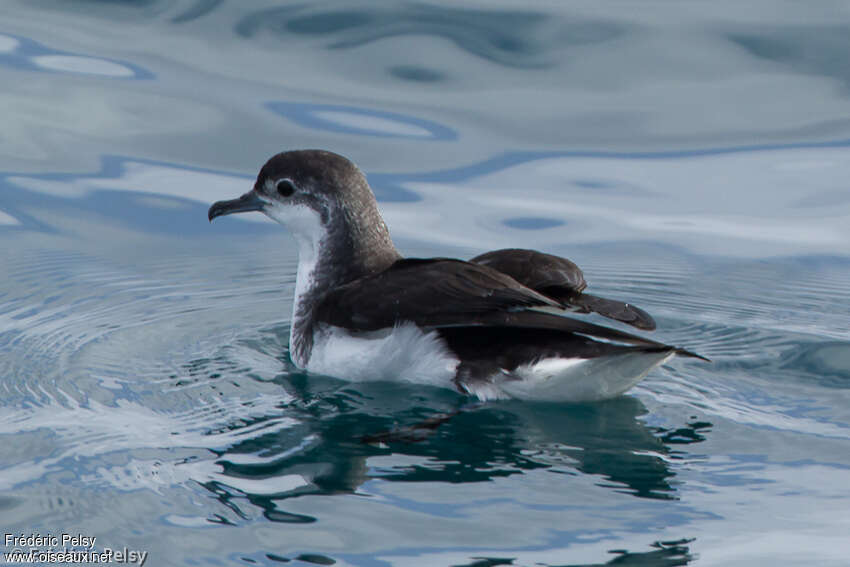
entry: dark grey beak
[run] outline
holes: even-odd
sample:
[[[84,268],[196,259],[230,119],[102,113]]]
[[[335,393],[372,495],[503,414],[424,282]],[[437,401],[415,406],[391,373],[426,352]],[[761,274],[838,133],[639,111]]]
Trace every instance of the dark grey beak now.
[[[255,211],[262,211],[264,207],[264,203],[252,190],[236,199],[216,202],[209,208],[208,215],[209,222],[219,216],[242,212]]]

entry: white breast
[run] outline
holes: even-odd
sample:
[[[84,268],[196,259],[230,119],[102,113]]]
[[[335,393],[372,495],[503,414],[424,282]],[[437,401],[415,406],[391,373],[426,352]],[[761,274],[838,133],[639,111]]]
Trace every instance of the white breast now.
[[[315,332],[312,352],[306,367],[308,371],[356,381],[402,381],[444,387],[454,388],[453,380],[459,361],[435,331],[424,332],[413,323],[404,323],[383,331],[353,334],[339,327],[325,326]]]

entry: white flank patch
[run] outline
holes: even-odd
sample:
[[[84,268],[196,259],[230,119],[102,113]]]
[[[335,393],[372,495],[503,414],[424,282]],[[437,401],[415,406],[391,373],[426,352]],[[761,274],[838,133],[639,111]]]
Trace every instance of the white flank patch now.
[[[513,398],[526,400],[564,402],[596,401],[615,397],[625,392],[645,377],[648,372],[672,358],[675,352],[650,353],[635,351],[622,354],[591,359],[571,358],[547,358],[532,364],[520,366],[511,373],[505,372],[492,376],[490,383],[478,383],[467,385],[468,392],[483,400],[506,399]]]
[[[424,332],[412,323],[405,323],[383,332],[352,334],[340,327],[327,327],[316,332],[312,354],[306,367],[308,371],[355,381],[400,381],[454,388],[453,379],[459,362],[436,332]]]
[[[509,376],[498,376],[494,384],[503,393],[502,397],[544,401],[594,401],[616,397],[632,387],[645,377],[648,372],[672,358],[675,353],[671,352],[650,353],[634,351],[621,354],[589,359],[572,358],[568,359],[556,358],[544,359],[536,363],[519,367]]]
[[[541,381],[545,382],[556,378],[577,366],[588,362],[588,359],[576,358],[547,358],[532,364],[518,367],[512,374],[524,380]]]

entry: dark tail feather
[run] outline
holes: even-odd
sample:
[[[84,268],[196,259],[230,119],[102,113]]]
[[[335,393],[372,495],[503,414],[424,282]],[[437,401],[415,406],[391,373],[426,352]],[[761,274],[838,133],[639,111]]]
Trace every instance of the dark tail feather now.
[[[645,330],[653,330],[657,327],[654,319],[645,311],[633,305],[583,293],[574,296],[569,299],[569,303],[580,308],[633,326]],[[708,358],[689,350],[677,347],[675,350],[676,354],[699,359],[708,362],[712,361]]]
[[[696,358],[708,362],[713,362],[708,358],[692,351],[682,348],[676,348],[675,350],[676,354],[688,357]]]
[[[656,329],[656,324],[652,316],[642,309],[630,304],[615,300],[608,299],[584,293],[574,295],[565,300],[571,305],[577,307],[586,312],[594,312],[605,317],[625,323],[640,329],[650,331]]]

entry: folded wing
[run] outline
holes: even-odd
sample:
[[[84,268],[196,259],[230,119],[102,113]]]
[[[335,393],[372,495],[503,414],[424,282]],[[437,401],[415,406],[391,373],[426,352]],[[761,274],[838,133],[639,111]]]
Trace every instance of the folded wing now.
[[[519,283],[509,276],[484,266],[458,260],[435,258],[431,259],[405,259],[397,261],[385,271],[358,279],[335,289],[326,296],[317,308],[316,317],[318,321],[350,329],[375,330],[385,328],[404,321],[411,321],[422,327],[437,327],[449,325],[478,325],[487,315],[535,307],[564,308],[562,304]]]
[[[326,296],[317,307],[316,318],[318,322],[353,330],[374,331],[406,322],[412,322],[423,328],[492,327],[547,330],[580,335],[595,339],[651,348],[668,348],[687,355],[692,353],[622,331],[567,317],[539,311],[540,308],[563,308],[562,304],[523,285],[507,275],[483,265],[463,261],[437,258],[424,260],[416,259],[400,260],[383,272],[364,277],[337,288]]]
[[[502,249],[479,255],[469,261],[484,265],[510,276],[518,282],[565,305],[571,310],[582,313],[596,313],[605,317],[622,322],[643,330],[653,330],[656,326],[654,319],[645,311],[631,304],[583,293],[587,285],[581,270],[576,264],[565,258],[532,250],[520,249]]]

